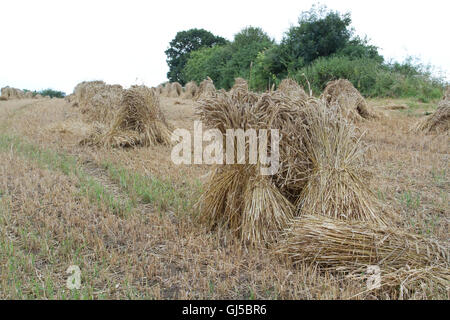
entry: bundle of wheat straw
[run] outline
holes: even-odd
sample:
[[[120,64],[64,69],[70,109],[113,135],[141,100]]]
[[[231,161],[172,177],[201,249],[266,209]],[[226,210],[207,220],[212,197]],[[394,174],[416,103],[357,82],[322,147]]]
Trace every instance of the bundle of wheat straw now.
[[[380,267],[382,286],[414,285],[425,277],[440,285],[448,288],[450,279],[448,248],[435,241],[391,227],[381,226],[369,223],[343,221],[318,215],[306,215],[294,219],[286,230],[284,239],[278,243],[277,251],[281,254],[289,257],[295,264],[302,263],[316,264],[323,270],[334,272],[344,272],[355,278],[362,278],[362,272],[366,271],[367,267],[374,265]]]
[[[425,118],[418,121],[411,130],[418,131],[422,131],[426,133],[448,133],[450,126],[450,100],[444,99],[439,102],[437,109],[433,114]]]
[[[338,107],[343,115],[355,121],[366,119],[377,118],[376,114],[370,109],[365,100],[359,92],[350,81],[343,79],[333,81],[329,82],[323,92],[322,97],[328,106]]]
[[[194,98],[194,100],[198,101],[198,100],[214,96],[216,92],[216,89],[211,78],[207,77],[207,79],[206,79],[201,82],[199,87]]]
[[[16,88],[12,88],[7,86],[1,89],[1,96],[5,98],[6,100],[21,99],[25,98],[25,93],[21,90]]]
[[[193,99],[197,93],[198,87],[195,81],[189,81],[191,82],[186,83],[184,93],[182,97],[184,99]]]
[[[117,147],[139,146],[144,146],[160,144],[171,145],[170,141],[171,131],[159,107],[159,100],[152,90],[144,86],[133,86],[132,88],[123,91],[123,95],[118,112],[116,113],[112,124],[106,132],[100,132],[100,134],[90,138],[92,144]]]
[[[251,105],[255,104],[258,100],[259,99],[259,95],[253,92],[249,91],[248,84],[246,80],[242,78],[237,78],[236,77],[234,86],[231,88],[230,93],[232,99],[238,101]]]
[[[168,96],[172,98],[176,98],[181,96],[183,92],[182,87],[179,82],[174,82],[170,84],[170,88],[169,91]]]
[[[445,89],[444,93],[443,100],[450,100],[450,86],[447,86]]]
[[[323,100],[307,97],[302,98],[289,96],[281,92],[266,93],[257,95],[241,89],[238,96],[233,89],[228,93],[219,91],[213,96],[200,100],[196,112],[207,128],[216,128],[226,135],[228,129],[261,129],[278,130],[281,139],[279,143],[280,160],[280,168],[277,173],[267,178],[272,189],[277,191],[278,199],[286,210],[286,216],[291,216],[290,208],[295,205],[297,215],[307,212],[334,217],[345,220],[358,220],[386,224],[387,219],[377,209],[378,204],[367,182],[370,177],[364,169],[363,162],[365,148],[360,141],[354,126],[343,117],[336,108],[326,106]],[[207,208],[215,207],[215,211],[205,210],[201,214],[207,216],[212,212],[216,212],[205,220],[216,221],[222,214],[227,217],[231,213],[224,208],[237,208],[232,212],[239,212],[238,216],[243,217],[248,211],[245,205],[238,206],[226,204],[226,198],[214,195],[224,191],[219,180],[234,177],[240,180],[239,184],[244,185],[250,180],[257,181],[252,174],[239,173],[238,166],[223,169],[213,175],[203,200],[210,201],[218,201],[217,205],[206,205]],[[266,148],[271,152],[270,133]],[[246,170],[257,175],[255,170]],[[241,194],[240,190],[231,194]],[[253,240],[259,238],[252,235]],[[260,234],[263,229],[258,228]]]
[[[275,240],[278,233],[286,227],[294,212],[294,207],[278,190],[268,177],[259,175],[258,165],[224,165],[215,167],[210,174],[210,178],[205,185],[205,191],[202,195],[197,205],[199,209],[199,221],[213,229],[217,227],[224,227],[236,233],[243,242],[252,245],[264,245]]]
[[[212,228],[219,226],[228,228],[236,232],[243,242],[254,245],[259,244],[264,245],[273,241],[278,233],[285,227],[289,219],[293,217],[294,207],[292,203],[284,197],[275,184],[271,176],[262,176],[259,169],[261,164],[259,162],[255,164],[231,165],[216,166],[212,171],[209,180],[205,186],[205,190],[198,203],[200,215],[200,221]],[[198,104],[197,113],[207,127],[218,129],[227,137],[227,129],[243,129],[241,130],[267,128],[269,124],[263,119],[258,119],[258,115],[266,117],[266,113],[254,111],[260,100],[253,103],[255,94],[242,90],[239,95],[232,92],[218,92],[212,97],[201,99]],[[272,114],[274,118],[281,116],[280,108],[274,108]],[[249,140],[245,140],[245,152],[247,157],[249,148]],[[237,154],[237,142],[234,146],[234,153]],[[270,147],[270,135],[268,141]],[[275,119],[277,123],[281,122]],[[261,106],[265,104],[261,102]]]
[[[304,145],[302,154],[298,154],[307,162],[305,173],[307,181],[302,190],[296,204],[299,212],[311,213],[333,217],[338,219],[371,222],[379,224],[387,224],[389,220],[381,214],[376,197],[370,188],[369,180],[370,176],[364,164],[364,158],[367,147],[362,144],[361,137],[357,132],[354,126],[343,117],[336,109],[327,108],[323,107],[305,109],[305,121],[301,128]]]
[[[282,80],[279,86],[278,85],[277,91],[281,92],[293,98],[303,99],[307,99],[309,97],[308,96],[304,90],[295,80],[289,78],[285,78],[287,79]]]

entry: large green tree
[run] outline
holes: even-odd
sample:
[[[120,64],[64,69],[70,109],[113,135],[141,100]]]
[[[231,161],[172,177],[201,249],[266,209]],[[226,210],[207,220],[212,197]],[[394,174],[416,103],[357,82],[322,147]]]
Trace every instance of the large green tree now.
[[[249,80],[250,76],[250,71],[251,65],[255,63],[259,53],[273,46],[274,42],[261,28],[249,26],[241,30],[239,33],[235,34],[233,42],[228,45],[230,56],[226,63],[226,65],[223,69],[221,83],[221,87],[228,89],[233,86],[236,77],[240,77]]]
[[[187,81],[191,80],[200,81],[210,76],[217,88],[222,88],[229,89],[234,83],[235,77],[241,77],[248,80],[250,77],[250,65],[254,64],[259,53],[273,46],[274,42],[262,29],[250,26],[245,28],[235,35],[232,42],[222,46],[215,46],[212,48],[203,48],[191,53],[182,74],[182,78]]]
[[[273,45],[274,41],[260,28],[252,27],[246,27],[234,36],[234,40],[231,46],[233,54],[228,64],[229,78],[233,85],[235,77],[249,78],[250,70],[250,65],[255,62],[256,58],[260,52],[265,50]]]
[[[325,6],[313,6],[310,10],[302,13],[299,18],[298,25],[290,28],[285,35],[281,43],[281,59],[287,70],[292,71],[296,70],[310,63],[319,57],[324,57],[332,55],[345,47],[349,42],[352,36],[353,31],[350,27],[351,21],[350,13],[341,14],[338,12],[328,10]]]
[[[171,82],[177,81],[184,85],[186,81],[184,80],[182,72],[188,60],[190,53],[204,47],[212,47],[218,45],[223,45],[227,43],[227,40],[220,36],[216,36],[207,30],[201,29],[190,29],[190,30],[178,32],[173,40],[170,42],[169,47],[165,52],[169,69],[167,77]]]
[[[362,38],[357,36],[352,39],[342,48],[335,53],[339,56],[344,56],[353,59],[359,59],[363,58],[375,60],[379,63],[384,63],[384,58],[380,55],[378,51],[378,47],[369,44],[367,38]]]
[[[255,61],[259,53],[273,46],[274,42],[261,28],[249,26],[242,30],[234,36],[234,40],[231,44],[232,55],[231,59],[227,62],[226,75],[225,73],[226,83],[226,87],[231,87],[234,83],[234,79],[237,77],[248,79],[250,75],[250,67]]]
[[[221,88],[225,87],[226,83],[224,76],[226,73],[226,63],[230,60],[232,52],[230,46],[217,46],[210,48],[205,47],[191,53],[189,58],[183,71],[183,78],[189,81],[193,80],[199,83],[208,77],[209,77],[213,80],[216,87]]]

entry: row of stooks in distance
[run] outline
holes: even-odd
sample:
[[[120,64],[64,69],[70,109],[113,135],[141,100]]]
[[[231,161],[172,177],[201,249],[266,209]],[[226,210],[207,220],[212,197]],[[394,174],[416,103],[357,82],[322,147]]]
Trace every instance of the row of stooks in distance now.
[[[19,89],[7,86],[2,88],[1,89],[1,97],[0,95],[1,100],[8,100],[29,99],[35,99],[50,98],[46,96],[45,97],[39,94],[34,94],[34,93],[30,91],[26,91]]]

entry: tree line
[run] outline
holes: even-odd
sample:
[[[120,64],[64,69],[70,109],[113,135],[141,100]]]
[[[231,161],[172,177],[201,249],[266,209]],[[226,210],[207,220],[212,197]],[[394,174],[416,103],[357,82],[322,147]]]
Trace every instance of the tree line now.
[[[301,13],[297,24],[288,28],[279,44],[260,27],[248,26],[235,35],[232,42],[203,29],[194,29],[178,32],[165,51],[169,68],[167,76],[171,82],[179,82],[183,85],[190,81],[200,82],[208,76],[213,80],[216,88],[230,89],[238,76],[247,80],[251,89],[257,91],[263,91],[289,77],[294,79],[305,87],[311,86],[312,91],[319,94],[329,81],[341,78],[348,79],[364,96],[401,97],[416,97],[424,102],[441,97],[445,80],[432,75],[429,68],[408,59],[403,63],[385,61],[378,48],[370,43],[367,39],[357,36],[351,25],[351,14],[329,10],[326,6],[314,6],[309,10]]]

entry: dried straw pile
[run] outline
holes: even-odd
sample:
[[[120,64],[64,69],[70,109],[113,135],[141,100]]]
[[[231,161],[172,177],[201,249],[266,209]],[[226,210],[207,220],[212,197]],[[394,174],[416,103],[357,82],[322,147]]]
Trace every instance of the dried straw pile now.
[[[239,234],[240,238],[252,244],[268,243],[275,239],[277,233],[294,215],[309,211],[326,216],[333,216],[340,219],[372,221],[383,223],[385,219],[379,216],[375,210],[377,203],[365,180],[367,174],[362,168],[362,161],[364,150],[351,124],[347,123],[334,108],[327,108],[322,101],[314,98],[291,97],[281,92],[267,93],[260,95],[247,91],[241,86],[237,86],[228,93],[218,92],[215,96],[200,100],[197,112],[206,127],[219,129],[226,137],[226,129],[278,129],[281,137],[279,147],[281,168],[275,175],[261,177],[257,169],[261,164],[248,165],[220,166],[214,170],[200,200],[200,219],[212,228],[225,225]],[[244,191],[257,182],[265,186],[266,193],[272,195],[263,200],[256,195]],[[253,216],[253,228],[247,225],[248,216]],[[278,205],[268,201],[269,198],[278,201]],[[256,223],[255,220],[261,219],[265,223]],[[257,207],[258,215],[254,214]],[[270,151],[270,141],[267,146]]]
[[[365,149],[353,126],[336,107],[316,108],[316,116],[309,114],[314,109],[305,109],[306,116],[302,126],[304,131],[298,136],[303,136],[304,147],[299,146],[297,156],[303,163],[305,182],[295,203],[298,217],[291,221],[278,245],[278,252],[289,257],[295,263],[310,263],[318,266],[323,270],[346,273],[351,277],[361,279],[361,273],[370,265],[378,265],[382,270],[382,286],[399,288],[401,286],[412,288],[425,279],[431,283],[445,289],[442,285],[449,280],[448,248],[444,248],[435,242],[401,230],[395,227],[395,216],[382,213],[381,207],[370,188],[369,180],[370,176],[365,169],[363,160]]]
[[[22,99],[25,98],[25,93],[21,90],[16,88],[12,88],[7,86],[1,89],[1,96],[6,98],[8,100],[18,99]]]
[[[249,89],[247,81],[245,79],[238,77],[240,78],[235,78],[235,82],[231,90],[242,90],[246,92],[248,92]]]
[[[364,168],[364,155],[367,147],[362,144],[361,137],[337,104],[326,104],[325,100],[308,97],[290,96],[280,91],[258,95],[244,90],[232,90],[228,93],[219,91],[213,96],[199,100],[197,112],[206,127],[218,129],[225,137],[228,129],[280,129],[280,170],[272,176],[262,176],[259,170],[262,165],[259,161],[255,164],[216,165],[212,171],[197,205],[199,210],[199,221],[211,228],[225,228],[233,231],[246,245],[273,245],[279,254],[286,256],[294,263],[307,263],[316,265],[323,270],[346,273],[350,277],[360,280],[362,271],[369,265],[379,265],[382,269],[382,285],[389,288],[402,286],[413,288],[421,281],[429,281],[433,285],[448,286],[449,280],[448,248],[428,239],[392,227],[395,217],[384,214],[370,187],[370,175]],[[244,147],[248,153],[249,147],[248,141]],[[270,138],[266,147],[270,150]]]
[[[155,87],[151,87],[150,89],[154,95],[159,96],[159,92],[158,94],[159,90]]]
[[[198,87],[195,81],[191,81],[185,84],[184,93],[182,97],[184,99],[193,99],[197,93]]]
[[[5,98],[7,100],[8,100],[15,99],[11,97],[13,92],[12,89],[13,88],[7,87],[3,87],[5,88],[1,88],[1,96]]]
[[[98,89],[96,88],[102,88],[107,85],[102,81],[85,81],[80,83],[75,86],[73,94],[74,94],[77,102],[80,107],[84,108],[87,106],[88,102],[96,92]]]
[[[444,93],[443,100],[450,100],[450,86],[447,86]]]
[[[74,94],[75,98],[73,104],[79,106],[84,118],[87,122],[98,122],[108,124],[113,120],[115,112],[118,111],[122,97],[123,89],[121,85],[108,85],[101,81],[92,81],[90,82],[82,82],[75,87]]]
[[[171,91],[172,86],[170,82],[168,82],[162,85],[160,95],[164,97],[169,97],[169,95]]]
[[[433,114],[425,118],[420,120],[416,123],[412,129],[417,132],[418,131],[422,131],[426,133],[438,133],[436,134],[444,133],[448,133],[450,128],[450,96],[448,99],[446,94],[444,95],[444,99],[439,102],[437,109]]]
[[[275,240],[278,232],[284,229],[294,215],[294,207],[278,190],[269,177],[259,175],[259,165],[227,165],[225,166],[216,166],[210,174],[209,180],[205,186],[205,191],[198,202],[199,212],[199,221],[211,229],[222,227],[232,230],[244,243],[264,245]]]
[[[260,96],[257,94],[253,92],[249,91],[249,89],[248,84],[246,80],[242,78],[235,78],[235,83],[231,89],[230,94],[233,100],[239,101],[245,104],[249,104],[251,105],[255,104],[258,100]]]
[[[160,86],[159,84],[156,88],[156,93],[157,95],[161,95],[164,87],[161,83]]]
[[[207,77],[207,79],[203,80],[200,84],[195,96],[194,95],[194,100],[197,101],[201,99],[211,97],[215,95],[216,91],[216,89],[211,78]]]
[[[76,101],[76,97],[74,93],[71,94],[66,96],[65,96],[64,100],[72,106],[78,106],[77,102]]]
[[[328,83],[322,95],[323,98],[328,106],[334,106],[339,108],[343,115],[355,121],[365,119],[376,118],[374,112],[370,110],[365,100],[356,88],[352,84],[350,81],[343,79],[339,79]]]
[[[294,216],[295,208],[293,204],[283,196],[272,177],[260,175],[261,164],[258,159],[254,164],[217,165],[210,174],[210,178],[198,203],[200,221],[213,229],[217,227],[224,227],[233,231],[244,243],[252,245],[264,245],[275,240],[279,232],[285,228],[290,220]],[[197,112],[204,124],[210,128],[217,128],[225,137],[227,134],[226,129],[262,129],[279,128],[283,121],[285,110],[274,104],[269,94],[261,95],[255,103],[254,100],[255,94],[248,92],[246,98],[244,92],[240,92],[239,100],[231,93],[220,91],[213,96],[199,100]],[[246,141],[245,148],[248,159],[249,145]],[[270,149],[270,136],[268,143]]]
[[[307,215],[294,219],[285,233],[285,238],[279,245],[278,252],[291,258],[295,264],[306,263],[319,265],[324,270],[335,272],[345,272],[352,278],[363,279],[368,266],[377,265],[381,270],[381,286],[390,287],[404,286],[405,288],[412,289],[419,283],[427,281],[448,289],[450,278],[448,247],[443,246],[437,242],[418,235],[412,234],[393,228],[360,222],[351,222],[312,215]]]
[[[182,86],[178,82],[174,82],[170,84],[170,87],[169,91],[168,96],[172,98],[177,98],[181,96],[183,92]]]
[[[28,91],[24,94],[24,98],[29,99],[33,99],[34,97],[32,92]]]
[[[301,99],[306,99],[308,96],[304,90],[295,80],[289,78],[285,78],[287,79],[282,80],[280,84],[277,89],[277,91],[281,92],[291,97]]]
[[[82,142],[88,144],[99,145],[111,147],[123,147],[146,146],[160,144],[170,145],[170,140],[171,132],[167,123],[159,107],[159,100],[152,90],[144,86],[133,86],[132,88],[123,91],[119,110],[114,114],[114,118],[110,126],[107,130],[98,130]]]
[[[308,164],[304,168],[304,173],[307,177],[307,181],[301,191],[296,203],[299,211],[303,213],[311,213],[343,220],[352,220],[377,223],[384,226],[387,222],[386,218],[376,212],[379,207],[375,196],[367,183],[370,179],[370,175],[364,164],[364,157],[367,147],[362,144],[361,139],[358,135],[354,126],[350,123],[335,109],[319,108],[315,109],[305,109],[307,122],[302,126],[304,142],[302,159]],[[313,111],[317,114],[307,114]]]

